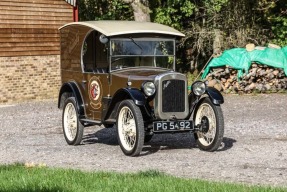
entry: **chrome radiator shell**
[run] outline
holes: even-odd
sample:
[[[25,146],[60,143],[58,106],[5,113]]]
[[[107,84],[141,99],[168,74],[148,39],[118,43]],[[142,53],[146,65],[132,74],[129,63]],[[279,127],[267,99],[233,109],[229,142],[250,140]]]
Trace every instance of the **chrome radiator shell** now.
[[[167,120],[172,119],[184,119],[188,116],[189,110],[188,103],[187,84],[187,80],[185,75],[180,73],[173,72],[169,72],[156,76],[155,83],[157,90],[154,102],[154,112],[157,119]]]

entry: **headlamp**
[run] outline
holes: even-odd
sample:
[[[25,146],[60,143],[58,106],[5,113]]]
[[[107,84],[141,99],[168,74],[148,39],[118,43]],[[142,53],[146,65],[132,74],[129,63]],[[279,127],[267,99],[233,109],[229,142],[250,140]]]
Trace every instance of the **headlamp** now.
[[[142,85],[142,89],[146,96],[150,97],[150,96],[154,95],[156,90],[155,85],[153,82],[144,82]]]
[[[195,95],[199,96],[205,93],[206,89],[206,84],[204,82],[200,81],[197,81],[193,83],[192,86],[192,90]]]

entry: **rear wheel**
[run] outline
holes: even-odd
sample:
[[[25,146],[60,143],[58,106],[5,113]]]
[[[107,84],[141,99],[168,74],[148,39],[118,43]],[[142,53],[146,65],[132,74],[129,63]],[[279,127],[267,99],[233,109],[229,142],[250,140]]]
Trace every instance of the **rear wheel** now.
[[[118,116],[117,118],[117,122],[118,140],[121,148],[124,154],[128,156],[138,156],[140,153],[142,149],[144,142],[144,127],[143,118],[140,110],[138,106],[136,106],[132,100],[125,100],[120,103]]]
[[[223,139],[224,129],[224,123],[223,114],[220,106],[219,105],[215,105],[211,102],[209,98],[204,98],[200,105],[199,105],[195,111],[194,119],[195,125],[200,125],[198,124],[204,125],[204,130],[196,132],[194,135],[199,148],[202,150],[207,151],[214,151],[218,149]]]
[[[80,121],[79,122],[78,114],[76,106],[76,102],[74,97],[68,97],[70,98],[66,99],[63,109],[62,120],[62,125],[65,138],[66,142],[70,145],[78,145],[80,144],[82,140],[84,127]]]

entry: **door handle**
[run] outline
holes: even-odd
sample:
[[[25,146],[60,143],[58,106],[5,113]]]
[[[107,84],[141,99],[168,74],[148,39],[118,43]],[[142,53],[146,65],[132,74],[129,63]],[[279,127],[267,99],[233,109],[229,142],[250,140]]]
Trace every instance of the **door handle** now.
[[[86,80],[82,80],[82,83],[81,83],[84,90],[86,90],[86,85],[87,81]]]

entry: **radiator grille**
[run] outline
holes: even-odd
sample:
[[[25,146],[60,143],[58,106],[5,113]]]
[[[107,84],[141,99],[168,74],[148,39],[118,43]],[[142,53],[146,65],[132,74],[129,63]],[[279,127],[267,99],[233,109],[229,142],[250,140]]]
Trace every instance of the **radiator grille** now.
[[[184,112],[185,110],[185,81],[181,80],[166,80],[162,82],[162,112]]]

